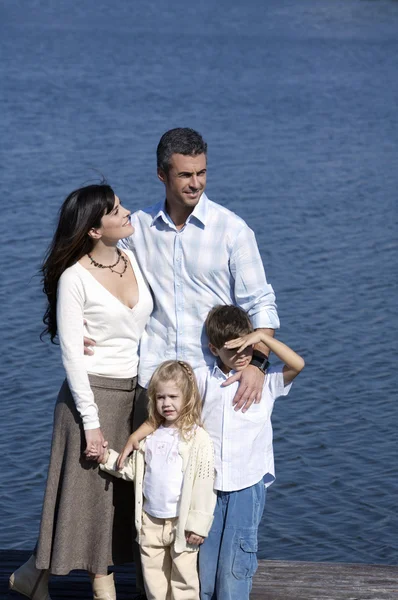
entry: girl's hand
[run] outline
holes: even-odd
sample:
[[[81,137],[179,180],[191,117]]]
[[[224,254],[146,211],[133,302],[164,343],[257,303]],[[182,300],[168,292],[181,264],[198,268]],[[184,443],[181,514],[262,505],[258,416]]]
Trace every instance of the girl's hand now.
[[[100,462],[102,464],[106,464],[110,455],[110,453],[108,449],[106,447],[103,458]]]
[[[117,469],[119,470],[123,468],[125,460],[133,451],[139,449],[140,440],[135,431],[134,433],[130,435],[117,461]]]
[[[256,331],[238,338],[225,342],[224,347],[228,349],[232,349],[237,348],[237,353],[239,353],[249,346],[251,346],[263,341],[264,336],[264,332]]]
[[[203,544],[205,538],[196,534],[192,532],[187,532],[186,530],[185,534],[187,543],[188,543],[192,545],[199,545]]]
[[[87,459],[90,460],[96,461],[99,463],[103,461],[108,446],[108,442],[104,438],[102,432],[100,428],[85,430],[86,445],[86,449],[84,453]]]

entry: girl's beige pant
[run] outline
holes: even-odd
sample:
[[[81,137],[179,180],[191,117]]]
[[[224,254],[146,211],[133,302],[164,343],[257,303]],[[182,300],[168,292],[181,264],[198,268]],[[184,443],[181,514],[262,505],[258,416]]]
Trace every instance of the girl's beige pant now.
[[[188,552],[176,553],[174,549],[175,529],[177,518],[163,519],[153,517],[143,512],[142,526],[140,540],[140,550],[147,600],[199,600],[199,582],[197,566],[198,552]]]

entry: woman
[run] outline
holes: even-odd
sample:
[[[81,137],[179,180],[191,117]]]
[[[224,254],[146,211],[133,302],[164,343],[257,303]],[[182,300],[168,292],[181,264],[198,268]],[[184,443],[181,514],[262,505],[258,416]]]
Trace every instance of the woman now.
[[[48,600],[48,574],[66,575],[71,569],[85,569],[91,574],[95,600],[111,600],[116,598],[113,575],[108,575],[108,566],[132,561],[132,487],[99,472],[98,463],[102,461],[108,442],[120,450],[131,432],[131,422],[138,361],[138,343],[153,305],[151,295],[132,252],[118,250],[117,242],[133,233],[129,211],[121,206],[119,199],[107,184],[86,186],[71,193],[62,205],[57,229],[42,268],[44,288],[48,301],[44,322],[52,341],[58,336],[67,378],[60,390],[55,410],[52,448],[39,539],[33,556],[10,577],[10,587],[34,600]],[[91,357],[83,354],[83,336],[96,340],[95,352]]]

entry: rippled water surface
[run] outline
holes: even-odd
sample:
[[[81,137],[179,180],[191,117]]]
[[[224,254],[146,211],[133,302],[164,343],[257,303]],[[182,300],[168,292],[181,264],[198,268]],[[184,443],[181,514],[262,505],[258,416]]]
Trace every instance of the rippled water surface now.
[[[73,4],[18,0],[2,5],[0,42],[2,207],[0,224],[1,306],[0,505],[0,547],[31,548],[37,535],[50,441],[53,404],[63,376],[58,348],[39,341],[44,303],[37,270],[52,232],[58,207],[71,188],[105,175],[131,210],[160,200],[163,190],[156,177],[155,150],[160,134],[174,126],[193,126],[203,134],[209,145],[208,196],[242,215],[256,232],[268,277],[276,290],[282,326],[279,336],[304,355],[307,365],[287,400],[276,403],[274,418],[277,481],[270,489],[260,534],[260,557],[395,564],[398,547],[396,506],[398,473],[397,336],[397,277],[398,103],[398,2],[393,0],[260,0],[188,3],[182,0],[125,3],[88,0]]]

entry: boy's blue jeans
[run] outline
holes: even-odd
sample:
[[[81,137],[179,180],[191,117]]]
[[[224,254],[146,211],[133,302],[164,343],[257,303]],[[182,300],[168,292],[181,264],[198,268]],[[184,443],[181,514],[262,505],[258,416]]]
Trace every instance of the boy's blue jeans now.
[[[213,523],[209,535],[200,548],[199,554],[200,600],[248,600],[252,585],[252,578],[257,568],[257,538],[258,528],[265,505],[266,491],[263,480],[256,484],[242,490],[231,492],[217,492],[217,501]]]

